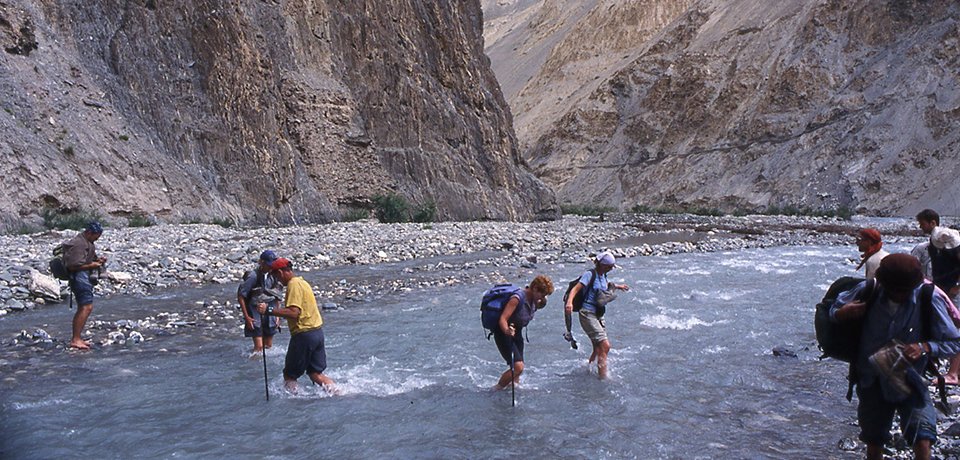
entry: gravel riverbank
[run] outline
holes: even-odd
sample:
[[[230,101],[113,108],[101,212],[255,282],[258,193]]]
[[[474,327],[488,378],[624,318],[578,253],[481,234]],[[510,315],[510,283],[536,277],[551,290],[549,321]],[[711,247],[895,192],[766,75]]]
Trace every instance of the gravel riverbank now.
[[[786,245],[851,245],[851,233],[863,225],[878,226],[888,242],[903,238],[920,240],[911,219],[851,221],[829,218],[769,216],[711,217],[684,215],[610,215],[603,218],[566,217],[558,221],[533,223],[486,222],[450,222],[426,224],[382,224],[369,221],[275,228],[234,229],[202,224],[168,225],[140,228],[108,228],[97,244],[99,254],[109,258],[107,280],[97,287],[97,295],[144,295],[153,291],[183,285],[238,283],[262,250],[270,248],[293,261],[298,271],[311,272],[344,265],[404,264],[403,273],[417,275],[365,284],[338,283],[315,287],[320,298],[335,303],[430,285],[455,284],[486,273],[494,277],[497,268],[557,263],[580,263],[599,250],[610,249],[619,257],[653,256],[685,252],[723,251]],[[60,285],[61,296],[49,284],[47,263],[55,246],[73,236],[75,231],[52,231],[30,235],[0,236],[0,256],[5,262],[0,273],[0,316],[44,304],[66,300],[66,283]],[[475,268],[469,277],[457,275]]]

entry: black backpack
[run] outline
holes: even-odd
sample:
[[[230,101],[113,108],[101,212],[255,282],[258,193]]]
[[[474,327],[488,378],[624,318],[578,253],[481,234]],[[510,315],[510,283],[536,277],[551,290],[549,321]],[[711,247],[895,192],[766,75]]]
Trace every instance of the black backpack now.
[[[828,357],[849,363],[856,361],[860,340],[863,322],[859,320],[840,322],[835,322],[830,319],[830,308],[840,294],[855,287],[865,279],[861,278],[844,276],[833,282],[827,291],[821,302],[817,304],[815,312],[815,329],[818,345],[823,354],[820,359]],[[874,300],[876,280],[870,280],[855,300],[865,301],[868,305]]]
[[[52,275],[57,279],[67,281],[70,277],[70,273],[65,264],[63,259],[64,249],[64,244],[59,244],[52,251],[54,257],[49,262],[49,268]]]
[[[596,269],[591,269],[591,278],[589,284],[584,289],[580,289],[574,297],[572,301],[573,307],[573,311],[581,311],[588,290],[593,288],[597,275]],[[578,277],[568,283],[568,287],[565,292],[563,298],[564,305],[565,305],[570,296],[571,291],[579,282],[580,278]],[[598,317],[603,315],[598,311]]]

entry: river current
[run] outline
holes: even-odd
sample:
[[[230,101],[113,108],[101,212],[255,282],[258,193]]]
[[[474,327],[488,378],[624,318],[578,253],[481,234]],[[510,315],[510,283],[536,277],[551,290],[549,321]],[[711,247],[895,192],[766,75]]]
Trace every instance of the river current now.
[[[591,347],[577,324],[573,330],[581,346],[575,351],[563,340],[562,289],[587,266],[556,265],[512,271],[509,281],[520,284],[543,272],[554,278],[558,290],[527,329],[526,369],[512,408],[510,391],[489,390],[505,367],[492,341],[487,341],[480,325],[478,304],[485,285],[462,284],[348,304],[344,310],[323,312],[329,375],[339,383],[343,395],[331,397],[301,377],[301,393],[292,396],[283,390],[281,369],[289,335],[285,328],[266,357],[270,400],[265,401],[262,360],[248,358],[250,345],[236,324],[190,327],[138,344],[115,345],[84,353],[7,347],[0,349],[0,365],[13,371],[0,381],[0,457],[45,459],[75,457],[132,458],[608,458],[858,458],[837,448],[841,438],[856,438],[855,404],[845,401],[845,365],[818,359],[813,329],[813,308],[833,278],[854,272],[855,249],[843,247],[781,247],[768,249],[621,259],[611,278],[632,287],[609,306],[606,321],[612,345],[609,380],[600,382],[586,363]],[[207,286],[142,298],[118,297],[97,300],[92,319],[114,320],[167,310],[183,310],[211,296],[229,300],[235,286]],[[5,343],[20,330],[42,327],[55,337],[67,339],[72,310],[58,304],[0,319],[0,337]],[[344,276],[372,276],[369,267],[358,267]],[[797,356],[773,356],[775,347],[795,352]],[[306,274],[307,281],[318,283],[320,274]]]

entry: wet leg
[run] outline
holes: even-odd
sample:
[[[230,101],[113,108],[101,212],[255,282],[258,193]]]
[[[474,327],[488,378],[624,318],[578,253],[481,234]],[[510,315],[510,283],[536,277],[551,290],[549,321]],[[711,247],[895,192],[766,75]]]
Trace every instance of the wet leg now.
[[[87,304],[78,307],[72,322],[72,337],[70,343],[70,347],[84,350],[90,348],[89,344],[81,338],[83,329],[88,318],[92,311],[93,304]]]

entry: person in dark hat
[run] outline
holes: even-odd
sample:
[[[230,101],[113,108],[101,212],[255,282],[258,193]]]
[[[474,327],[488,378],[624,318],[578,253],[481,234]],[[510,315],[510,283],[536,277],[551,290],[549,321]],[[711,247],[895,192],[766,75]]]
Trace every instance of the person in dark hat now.
[[[82,337],[83,328],[93,308],[93,288],[97,277],[92,276],[92,272],[100,270],[107,262],[106,258],[97,256],[94,242],[99,239],[103,232],[103,228],[99,222],[93,221],[88,223],[83,231],[64,244],[63,261],[70,274],[68,283],[71,290],[76,299],[78,306],[72,321],[72,336],[69,346],[81,350],[86,350],[91,347]]]
[[[917,376],[922,375],[930,357],[942,358],[960,353],[960,333],[950,319],[944,297],[938,291],[933,291],[930,312],[925,312],[921,304],[921,292],[924,288],[920,262],[913,256],[906,254],[890,254],[881,261],[876,274],[876,291],[870,304],[857,300],[868,282],[863,282],[853,289],[840,294],[831,309],[831,318],[837,322],[862,320],[862,333],[856,362],[852,363],[858,399],[858,422],[861,429],[860,439],[867,444],[867,459],[882,459],[882,446],[891,439],[889,431],[895,413],[899,413],[903,435],[913,447],[916,458],[930,458],[930,447],[937,439],[936,414],[926,385],[914,386],[913,391],[921,394],[905,395],[901,386],[887,377],[890,366],[882,367],[874,355],[882,349],[889,350],[891,344],[897,343],[895,350],[897,356],[907,360]],[[927,331],[923,326],[922,314],[929,314]]]
[[[254,347],[252,357],[266,348],[271,348],[273,336],[277,334],[279,327],[279,318],[261,315],[256,309],[256,300],[267,292],[274,292],[281,286],[272,274],[271,264],[279,258],[273,250],[265,250],[259,255],[257,268],[248,276],[244,280],[238,289],[238,302],[244,318],[244,336],[252,338]],[[278,301],[274,299],[267,302],[269,306],[276,307]]]

